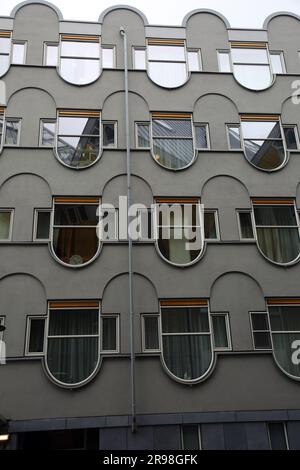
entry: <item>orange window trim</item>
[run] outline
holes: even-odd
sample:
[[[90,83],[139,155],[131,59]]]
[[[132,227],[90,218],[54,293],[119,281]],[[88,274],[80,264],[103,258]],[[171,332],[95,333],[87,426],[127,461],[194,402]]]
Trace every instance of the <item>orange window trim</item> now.
[[[241,116],[240,114],[241,121],[279,121],[280,116],[278,115],[264,115],[256,114],[258,115],[252,114],[254,115],[250,114],[248,115],[246,114],[242,114]]]
[[[11,37],[11,31],[0,31],[0,37]]]
[[[77,117],[83,116],[86,117],[99,117],[100,115],[100,111],[86,110],[59,110],[58,113],[60,117],[66,116]]]
[[[192,114],[190,113],[185,113],[159,112],[153,112],[152,114],[152,118],[155,119],[191,119]]]
[[[100,303],[98,302],[100,301],[49,301],[49,308],[52,309],[76,308],[99,308]]]
[[[206,299],[166,299],[160,301],[160,306],[163,307],[168,307],[175,306],[173,307],[186,306],[186,307],[193,306],[208,306],[208,300]]]
[[[77,40],[89,42],[99,42],[100,36],[92,35],[86,35],[68,34],[62,34],[61,37],[62,40]]]
[[[179,45],[184,46],[185,42],[184,39],[178,39],[160,38],[148,38],[147,42],[149,46],[150,45],[171,45],[177,46]]]
[[[4,107],[0,107],[0,113],[2,113],[3,114],[5,110],[5,108]]]
[[[54,202],[56,203],[60,203],[79,204],[86,204],[90,203],[91,204],[99,204],[100,200],[100,198],[98,197],[54,197]]]
[[[259,48],[266,49],[267,45],[267,43],[265,42],[246,42],[232,41],[231,43],[231,47],[236,48]]]
[[[198,204],[200,203],[200,199],[198,198],[170,198],[160,197],[155,199],[155,202],[159,204],[159,203],[164,204],[174,204],[178,203],[183,204]]]
[[[252,203],[258,205],[294,205],[294,200],[290,198],[280,199],[273,198],[273,199],[256,198],[252,198]]]
[[[270,305],[300,305],[300,298],[267,298],[267,304]]]

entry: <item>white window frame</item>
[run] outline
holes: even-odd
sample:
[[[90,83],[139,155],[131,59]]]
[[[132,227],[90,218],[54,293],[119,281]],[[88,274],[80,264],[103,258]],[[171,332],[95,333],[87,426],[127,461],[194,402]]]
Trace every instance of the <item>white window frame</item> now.
[[[160,321],[159,314],[153,313],[143,313],[142,315],[141,313],[141,318],[142,348],[142,352],[147,354],[148,353],[160,353],[161,351],[161,338],[160,325]],[[158,349],[147,349],[146,346],[145,334],[146,330],[145,325],[145,318],[150,318],[148,317],[156,318],[157,322],[158,342]]]
[[[45,41],[43,47],[43,66],[48,67],[58,67],[59,65],[59,44],[58,42],[54,42],[48,41],[50,42]],[[48,65],[46,64],[47,56],[47,46],[56,46],[57,48],[57,64],[55,65]]]
[[[214,351],[218,352],[227,351],[232,351],[232,345],[231,330],[230,325],[229,312],[212,312],[211,314],[212,332]],[[215,344],[215,334],[214,329],[213,318],[219,316],[226,318],[225,319],[226,335],[227,337],[228,347],[216,347]]]
[[[20,118],[12,118],[5,116],[4,125],[4,131],[3,146],[6,147],[16,147],[20,146],[21,129],[21,125],[22,119]],[[17,143],[15,144],[8,144],[7,145],[6,140],[7,122],[15,122],[18,124],[17,129],[18,129],[17,136]]]
[[[115,45],[107,44],[101,44],[101,68],[104,70],[108,69],[108,70],[117,68],[116,67],[116,47]],[[113,66],[111,67],[104,67],[103,62],[103,49],[108,49],[112,50],[113,58]]]
[[[133,240],[135,241],[145,243],[152,243],[156,241],[157,234],[156,225],[156,213],[155,208],[151,207],[146,207],[148,208],[141,208],[137,210],[137,216],[139,219],[139,224],[141,227],[142,221],[141,216],[142,212],[147,212],[147,213],[151,212],[151,221],[152,227],[151,234],[154,236],[151,238],[144,238],[140,235],[138,239],[139,240]]]
[[[0,317],[0,324],[1,326],[5,326],[5,317],[6,316],[2,315]],[[3,330],[1,333],[0,331],[0,341],[2,341],[3,340],[4,332]]]
[[[8,238],[4,239],[0,239],[0,243],[4,243],[12,240],[12,235],[14,219],[14,209],[8,208],[0,208],[0,213],[3,212],[10,212],[11,216],[10,217],[10,221],[9,234]]]
[[[102,147],[104,149],[114,149],[118,147],[118,137],[117,133],[118,129],[118,122],[113,120],[101,120],[102,127],[101,131]],[[105,124],[113,124],[114,128],[114,144],[110,146],[104,146],[103,139],[104,135],[103,128]]]
[[[42,242],[49,242],[50,240],[51,226],[51,222],[52,208],[35,208],[34,211],[34,215],[33,234],[33,241]],[[37,234],[38,218],[38,213],[40,212],[49,212],[50,216],[49,225],[49,236],[47,239],[37,238]]]
[[[290,448],[288,436],[287,431],[286,422],[280,421],[275,421],[271,422],[267,422],[266,425],[267,423],[268,442],[269,441],[270,450],[272,450],[271,439],[270,435],[269,424],[281,424],[283,427],[285,438],[285,439],[287,450],[290,450]]]
[[[132,49],[132,59],[133,69],[136,70],[142,70],[146,71],[147,69],[147,48],[144,46],[133,46]],[[136,67],[135,58],[135,51],[138,51],[136,50],[143,51],[145,54],[145,67],[143,68],[138,68]]]
[[[202,440],[201,429],[201,425],[196,423],[183,423],[185,424],[181,424],[180,428],[181,440],[181,449],[187,451],[189,451],[189,449],[185,449],[184,446],[183,431],[183,427],[186,426],[197,426],[198,439],[199,447],[199,451],[202,450]]]
[[[272,339],[270,323],[268,311],[250,311],[249,313],[249,317],[251,333],[252,338],[253,350],[258,351],[271,351],[271,353],[273,349],[272,346]],[[254,333],[268,333],[270,338],[270,347],[268,348],[257,348],[255,345]],[[268,318],[267,319],[268,330],[254,330],[252,317],[253,313],[255,315],[264,315]]]
[[[40,120],[39,142],[39,147],[45,148],[49,148],[53,149],[55,147],[55,143],[57,132],[57,119],[53,118],[55,119],[48,118],[50,119],[44,118],[46,119],[43,118],[41,119]],[[43,134],[43,124],[46,123],[50,123],[55,125],[55,129],[53,137],[53,146],[48,145],[44,145],[42,144]]]
[[[147,150],[151,150],[152,146],[151,144],[152,140],[152,135],[151,128],[152,130],[151,122],[149,121],[136,121],[135,124],[135,147],[136,149]],[[149,130],[149,147],[140,147],[138,144],[138,128],[139,124],[141,126],[148,126]]]
[[[13,40],[12,43],[11,63],[13,65],[22,65],[26,64],[27,54],[28,42],[24,40]],[[14,63],[13,60],[14,49],[14,45],[24,45],[24,53],[23,62],[21,63]]]
[[[194,149],[197,151],[206,151],[211,150],[211,142],[209,128],[209,123],[196,122],[196,123],[192,121],[192,129],[194,141]],[[197,147],[196,134],[196,127],[205,127],[206,137],[207,143],[207,147]]]
[[[218,68],[218,72],[221,73],[231,73],[232,75],[233,71],[231,56],[231,50],[229,49],[219,49],[217,50]],[[219,54],[227,54],[229,58],[230,70],[231,71],[224,72],[226,71],[221,71],[221,65],[220,58]]]
[[[284,51],[280,50],[269,50],[270,62],[270,64],[273,75],[284,75],[287,73],[285,60],[284,55]],[[275,74],[275,72],[273,72],[272,61],[271,56],[273,55],[279,55],[282,67],[283,72],[279,74]]]
[[[221,237],[220,236],[220,231],[219,222],[218,209],[210,209],[206,208],[208,209],[204,209],[203,219],[204,227],[204,234],[205,232],[205,213],[214,213],[214,217],[216,230],[216,238],[204,238],[204,241],[209,243],[211,242],[215,242],[220,241]]]
[[[28,315],[26,319],[26,329],[25,350],[25,356],[30,356],[41,357],[45,355],[45,351],[46,331],[46,324],[47,316],[43,315]],[[31,323],[32,319],[35,319],[44,320],[44,330],[43,347],[43,351],[41,352],[29,352],[30,337],[31,329]]]
[[[241,242],[247,242],[251,241],[252,242],[256,242],[257,238],[256,240],[255,222],[254,219],[253,210],[251,209],[237,209],[236,212],[239,235],[239,238]],[[250,217],[252,226],[253,238],[246,238],[242,237],[242,231],[240,219],[239,214],[242,213],[246,213],[250,214]]]
[[[297,124],[282,124],[283,131],[283,135],[285,142],[287,152],[291,153],[295,152],[299,152],[300,144],[300,142],[298,128]],[[295,149],[289,149],[287,145],[287,142],[285,136],[284,129],[287,128],[293,128],[294,130],[296,142],[297,148]]]
[[[199,72],[203,71],[203,67],[201,49],[199,48],[187,48],[187,61],[188,69],[189,73],[194,72]],[[191,71],[189,67],[189,52],[192,52],[197,53],[198,64],[199,70],[195,71]]]
[[[118,314],[103,314],[103,312],[100,316],[100,353],[104,355],[109,354],[119,354],[120,352],[120,315]],[[114,350],[104,350],[103,347],[103,320],[108,318],[115,318],[116,320],[116,349]]]
[[[180,87],[187,83],[190,77],[187,51],[186,40],[184,40],[184,43],[179,45],[177,44],[149,44],[147,40],[146,53],[146,69],[148,77],[157,85],[163,88],[170,89],[175,89]],[[175,64],[173,63],[180,64],[185,64],[186,78],[184,82],[179,85],[173,86],[171,87],[161,83],[159,83],[153,80],[150,73],[150,63],[160,63],[169,64],[167,63]],[[149,46],[160,47],[158,46],[165,47],[163,46],[176,47],[184,47],[184,60],[171,60],[161,59],[163,60],[155,59],[149,59]],[[152,118],[151,120],[151,128],[152,126]]]
[[[239,152],[243,151],[242,141],[241,130],[241,125],[240,123],[236,124],[226,123],[226,134],[227,138],[228,150],[234,152]],[[240,148],[232,148],[230,142],[229,128],[237,128],[239,129],[240,139]]]

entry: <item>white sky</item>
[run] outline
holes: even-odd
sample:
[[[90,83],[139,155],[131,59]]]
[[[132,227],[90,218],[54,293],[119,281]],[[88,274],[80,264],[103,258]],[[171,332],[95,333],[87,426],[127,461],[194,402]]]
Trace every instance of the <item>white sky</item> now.
[[[194,9],[201,8],[206,8],[213,9],[225,15],[229,21],[232,27],[261,28],[264,20],[269,14],[278,11],[289,11],[300,15],[300,0],[197,0],[126,0],[122,3],[129,5],[134,6],[142,11],[147,17],[150,24],[167,24],[180,25],[185,14]],[[103,10],[110,6],[118,4],[118,0],[114,1],[106,0],[54,0],[53,2],[62,12],[64,19],[71,20],[78,20],[97,21],[100,14]],[[5,16],[9,15],[13,7],[21,2],[14,0],[0,0],[0,16]]]

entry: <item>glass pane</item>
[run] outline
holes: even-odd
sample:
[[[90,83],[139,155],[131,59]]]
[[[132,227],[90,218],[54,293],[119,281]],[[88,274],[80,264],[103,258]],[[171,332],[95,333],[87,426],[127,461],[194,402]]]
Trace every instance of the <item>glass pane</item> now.
[[[229,347],[227,331],[226,324],[226,316],[224,315],[213,315],[212,317],[213,331],[214,344],[216,348],[223,348],[225,349]]]
[[[207,371],[211,363],[212,355],[210,340],[210,335],[183,335],[179,336],[163,336],[163,355],[165,363],[168,369],[177,377],[184,380],[191,380],[199,378]]]
[[[276,74],[282,74],[284,73],[282,53],[271,53],[270,55],[273,73]]]
[[[45,48],[46,46],[45,55],[45,65],[50,66],[57,66],[58,62],[58,46],[56,45],[47,45],[46,43]]]
[[[96,226],[98,222],[98,218],[97,213],[98,205],[74,205],[70,204],[66,205],[62,204],[57,204],[55,207],[54,225],[81,225],[79,226],[95,225]]]
[[[164,258],[168,260],[173,263],[182,265],[190,263],[197,259],[201,252],[202,247],[195,239],[189,240],[184,235],[183,229],[170,229],[170,237],[163,237],[159,234],[158,244],[158,248]],[[175,238],[174,232],[181,232],[181,238]],[[197,229],[199,240],[201,240],[201,229]],[[189,248],[188,244],[191,244],[191,248]],[[193,243],[194,245],[196,249],[192,249],[193,247]]]
[[[143,318],[144,324],[144,343],[145,350],[158,350],[159,348],[158,326],[158,317],[150,316],[146,316],[146,314]]]
[[[154,158],[162,165],[168,168],[173,169],[180,169],[185,167],[193,161],[194,157],[193,139],[153,139],[153,146]]]
[[[162,308],[162,332],[165,333],[201,333],[205,333],[209,331],[208,311],[206,307],[185,307],[183,308]]]
[[[50,222],[51,212],[45,211],[37,211],[37,220],[36,233],[35,238],[38,239],[43,239],[48,240],[49,238]]]
[[[268,332],[254,332],[253,335],[254,341],[254,345],[255,349],[271,349],[271,342],[270,333]]]
[[[150,146],[150,125],[148,124],[137,124],[137,140],[138,138],[137,146],[140,147],[149,148]]]
[[[270,442],[271,450],[287,450],[287,445],[284,427],[284,423],[268,423],[269,434],[270,438]]]
[[[49,336],[82,335],[99,335],[98,328],[99,311],[96,309],[80,309],[68,310],[64,309],[62,310],[50,310],[49,323]]]
[[[100,73],[100,61],[93,59],[77,59],[61,59],[61,63],[60,70],[61,76],[68,82],[81,85],[93,82],[99,77]]]
[[[134,49],[134,68],[136,69],[140,69],[145,70],[146,68],[146,51],[141,49]]]
[[[228,129],[229,143],[230,149],[240,149],[241,147],[240,128],[239,126],[234,126],[236,127],[230,126]]]
[[[296,136],[296,131],[295,127],[284,127],[284,133],[286,144],[288,150],[294,150],[298,148],[298,146]]]
[[[150,60],[175,61],[185,61],[185,50],[184,46],[175,46],[167,45],[169,46],[153,45],[149,45],[148,48],[148,59]]]
[[[6,120],[5,142],[5,145],[17,145],[18,143],[18,138],[20,123],[20,121],[18,121]]]
[[[88,378],[94,371],[98,361],[98,338],[63,338],[53,339],[49,338],[48,342],[47,361],[50,372],[59,381],[66,384],[73,384],[78,383]]]
[[[199,149],[206,149],[208,148],[207,135],[207,126],[205,125],[196,125],[195,128],[195,132],[196,148]]]
[[[263,313],[253,313],[251,314],[252,328],[254,330],[269,330],[269,327],[267,314]]]
[[[102,48],[102,67],[105,68],[114,68],[114,48]]]
[[[43,319],[34,319],[32,318],[28,321],[30,321],[30,330],[29,343],[28,352],[31,353],[43,353],[44,349],[44,336],[45,320]]]
[[[9,66],[9,56],[7,55],[0,55],[0,76],[4,74],[8,70]]]
[[[12,63],[15,64],[24,64],[25,60],[25,44],[20,44],[14,43],[16,44],[13,44]]]
[[[69,166],[77,168],[82,167],[88,166],[95,162],[99,156],[99,151],[100,141],[99,137],[81,136],[76,137],[72,137],[58,136],[58,147],[57,149],[58,155],[62,162]]]
[[[59,130],[58,133],[62,135],[73,135],[77,136],[82,134],[87,135],[99,135],[99,117],[91,117],[87,118],[79,117],[60,117],[58,122],[59,126]]]
[[[7,212],[1,211],[0,214],[0,240],[9,239],[10,231],[10,226],[11,212]]]
[[[269,66],[259,65],[260,66],[250,65],[234,65],[234,74],[238,82],[247,88],[255,90],[259,90],[264,89],[270,86],[272,82],[272,75]]]
[[[296,306],[269,306],[269,311],[271,327],[272,331],[300,331],[300,307]]]
[[[98,42],[92,43],[94,42],[66,41],[62,41],[61,46],[61,56],[83,57],[90,58],[99,58],[100,54],[100,46]]]
[[[242,125],[243,135],[244,139],[252,139],[256,140],[263,139],[271,139],[282,138],[280,126],[279,121],[256,121],[252,122],[248,121],[242,121]]]
[[[201,70],[200,66],[199,53],[198,51],[188,51],[188,59],[189,71],[199,71]]]
[[[102,317],[102,329],[103,327],[102,336],[102,350],[109,351],[116,351],[117,347],[117,318],[113,317],[108,318]]]
[[[188,76],[187,74],[186,63],[158,62],[151,62],[148,64],[149,70],[149,74],[152,80],[156,83],[162,86],[170,88],[182,86],[186,81]]]
[[[256,167],[261,169],[268,170],[274,170],[280,167],[285,161],[286,154],[284,149],[282,140],[244,140],[245,150],[245,155],[248,161]]]
[[[72,265],[80,265],[88,262],[96,255],[99,245],[99,240],[96,232],[96,228],[55,228],[53,232],[53,248],[56,255],[62,262]]]
[[[6,38],[0,37],[0,54],[6,53],[8,54],[10,53],[11,45],[11,40],[10,38]]]
[[[234,63],[236,63],[261,64],[267,64],[269,63],[268,59],[267,50],[265,49],[260,49],[240,48],[233,48],[231,49],[232,59]]]
[[[205,239],[217,239],[216,221],[215,219],[216,215],[215,212],[205,212],[204,215],[204,225],[205,235]]]
[[[272,261],[279,263],[289,263],[295,261],[298,257],[300,253],[300,244],[298,228],[257,228],[257,239],[259,247],[264,255]]]
[[[182,432],[183,450],[199,450],[199,440],[198,429],[198,425],[186,425],[182,426]]]
[[[152,129],[154,137],[192,137],[192,125],[191,120],[169,119],[163,119],[159,120],[155,118],[152,122]]]
[[[103,123],[103,146],[106,147],[114,147],[115,145],[115,124],[113,123]]]
[[[272,334],[274,353],[275,357],[279,365],[285,371],[292,376],[300,378],[299,350],[300,338],[300,333],[274,333]]]
[[[44,146],[48,146],[53,147],[55,142],[55,133],[56,123],[54,122],[44,122],[46,121],[42,122],[42,128],[41,145]]]
[[[254,205],[254,212],[256,224],[258,226],[262,225],[263,226],[298,226],[294,205],[278,206],[272,206]]]
[[[249,212],[240,212],[238,213],[240,226],[241,234],[241,238],[244,239],[253,239],[254,237],[252,224],[251,213]]]
[[[231,72],[231,68],[230,57],[229,52],[218,52],[219,64],[219,71],[222,72]]]

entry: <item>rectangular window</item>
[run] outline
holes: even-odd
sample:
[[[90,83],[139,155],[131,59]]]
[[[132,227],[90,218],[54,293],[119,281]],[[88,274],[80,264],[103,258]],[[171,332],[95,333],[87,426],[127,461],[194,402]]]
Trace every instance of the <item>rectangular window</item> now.
[[[133,50],[133,68],[136,69],[142,70],[146,70],[146,49],[144,48],[140,48],[134,47]]]
[[[47,209],[36,209],[35,211],[34,228],[33,240],[46,241],[50,240],[50,229],[51,215],[51,211]]]
[[[251,211],[237,211],[238,221],[238,225],[239,229],[240,239],[245,240],[252,240],[254,239],[254,235],[252,221]]]
[[[13,210],[0,209],[0,241],[12,240],[11,239],[12,234],[13,214]]]
[[[2,316],[0,318],[0,326],[5,326],[5,318],[6,317]],[[4,340],[3,339],[4,332],[2,331],[0,331],[0,341]],[[1,352],[1,348],[0,350]]]
[[[45,43],[44,46],[44,60],[43,65],[48,66],[57,66],[58,64],[58,44],[52,43]]]
[[[240,125],[232,125],[230,124],[226,126],[227,128],[227,135],[228,139],[229,149],[236,150],[241,150],[241,140],[240,129]]]
[[[102,352],[109,353],[119,353],[119,315],[104,315],[101,317],[102,327]]]
[[[230,73],[231,71],[230,52],[231,51],[218,51],[218,56],[219,72],[225,72]]]
[[[216,313],[211,315],[212,319],[213,336],[214,344],[214,349],[220,351],[232,350],[231,339],[229,321],[229,317],[228,313]]]
[[[1,76],[8,70],[9,66],[10,55],[11,49],[11,32],[9,31],[0,31],[0,76]]]
[[[27,43],[25,42],[13,42],[12,53],[12,64],[18,64],[22,65],[25,64],[26,60],[26,51]]]
[[[269,436],[270,449],[273,450],[288,450],[289,448],[288,439],[286,430],[286,426],[284,422],[279,422],[275,423],[267,423]]]
[[[200,425],[196,424],[194,425],[183,425],[181,426],[182,448],[184,450],[201,450],[201,438]]]
[[[151,208],[146,208],[144,209],[140,209],[138,210],[139,222],[139,235],[138,240],[141,241],[151,241],[155,240],[155,211]]]
[[[142,324],[142,348],[143,352],[156,352],[160,351],[159,342],[159,329],[158,322],[159,318],[157,314],[144,314],[141,316]]]
[[[100,65],[100,37],[92,35],[77,35],[61,34],[60,53],[60,75],[67,81],[71,83],[81,85],[93,82],[99,77],[101,68]]]
[[[103,69],[111,68],[115,68],[115,47],[113,46],[102,46],[102,65]]]
[[[270,329],[268,320],[268,316],[266,312],[251,312],[250,315],[251,326],[253,341],[253,345],[255,350],[271,350],[272,348],[271,344]]]
[[[274,74],[285,74],[286,72],[285,63],[284,59],[283,52],[270,52],[270,55],[272,70]]]
[[[217,210],[204,210],[204,224],[205,240],[219,240],[220,238],[218,219],[218,215]]]
[[[116,140],[117,134],[117,122],[115,121],[110,121],[112,122],[107,121],[103,121],[102,123],[103,137],[103,147],[106,148],[116,148],[117,146],[117,138]]]
[[[188,76],[187,72],[186,55],[185,41],[180,39],[171,39],[149,38],[147,51],[148,53],[148,71],[149,75],[154,82],[162,86],[172,88],[181,85],[186,81]]]
[[[208,124],[201,124],[195,123],[194,127],[195,131],[195,135],[196,149],[200,150],[209,148],[209,139],[208,128]]]
[[[11,146],[18,146],[20,142],[21,119],[10,118],[6,118],[5,121],[5,138],[4,145]]]
[[[198,50],[188,50],[187,55],[188,53],[188,62],[189,70],[190,72],[197,71],[201,71],[202,69],[201,53],[200,49],[196,49]]]
[[[299,138],[298,134],[297,127],[296,125],[284,125],[283,128],[286,146],[287,150],[291,151],[300,149],[299,148]]]
[[[150,126],[149,122],[139,122],[141,123],[136,123],[136,147],[139,148],[150,148]]]
[[[39,145],[42,146],[50,147],[54,147],[55,142],[55,138],[56,120],[46,120],[44,119],[40,121],[40,138]]]
[[[31,316],[27,318],[27,327],[26,342],[26,346],[25,355],[30,356],[41,355],[44,353],[45,331],[45,317]]]

